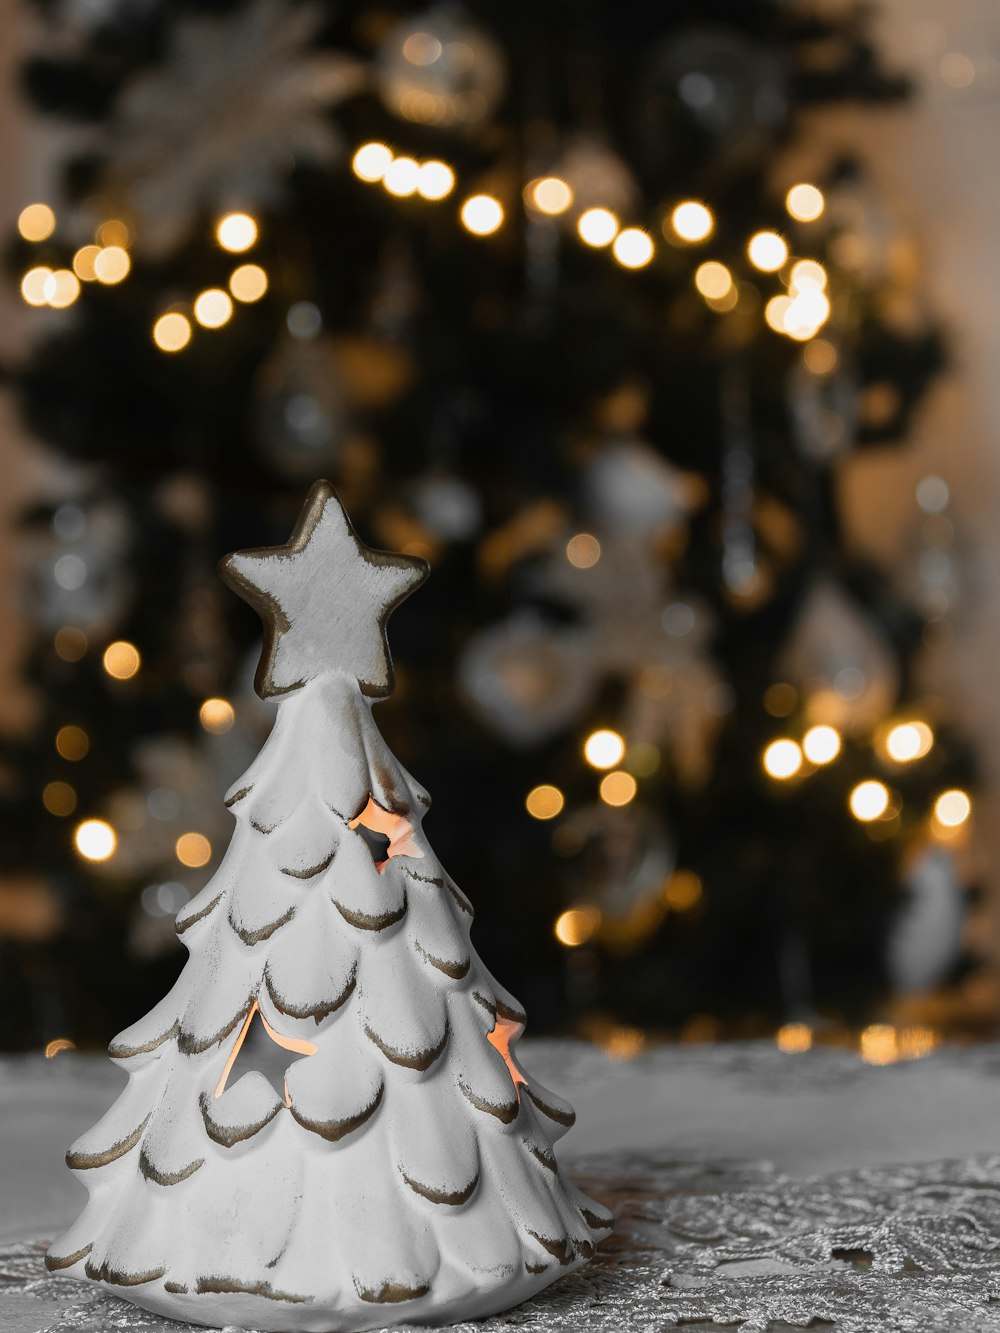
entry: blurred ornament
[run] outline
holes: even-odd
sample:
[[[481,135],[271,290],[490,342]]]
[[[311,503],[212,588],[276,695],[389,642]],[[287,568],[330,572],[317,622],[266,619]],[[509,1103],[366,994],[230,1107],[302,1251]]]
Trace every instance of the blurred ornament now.
[[[563,216],[573,221],[582,213],[592,208],[602,208],[619,215],[627,215],[637,205],[638,189],[634,177],[622,158],[606,140],[593,134],[578,134],[569,140],[552,168],[552,176],[566,183],[573,194],[573,208]]]
[[[473,637],[462,653],[458,669],[460,689],[478,716],[509,744],[529,747],[560,731],[578,716],[593,695],[593,670],[584,637],[577,630],[553,626],[531,611],[522,611]]]
[[[256,0],[230,9],[223,15],[178,18],[163,62],[128,82],[115,108],[105,143],[106,160],[96,189],[102,200],[135,221],[136,248],[157,257],[176,249],[203,211],[270,206],[279,196],[296,160],[328,165],[342,152],[341,138],[327,111],[359,89],[364,79],[360,64],[351,57],[312,46],[326,18],[320,4],[294,4],[285,0]]]
[[[906,897],[899,909],[887,941],[887,961],[890,979],[895,990],[903,994],[911,994],[929,989],[944,979],[959,957],[966,905],[953,854],[942,846],[930,845],[923,849],[911,864],[906,875]]]
[[[348,414],[335,351],[327,338],[293,339],[284,340],[259,370],[256,381],[257,406],[254,415],[254,437],[258,452],[278,471],[291,478],[313,479],[332,467],[348,428]]]
[[[873,620],[837,586],[826,579],[815,583],[803,606],[797,624],[777,666],[777,676],[796,685],[805,698],[808,722],[827,724],[852,733],[867,732],[885,719],[895,704],[899,686],[898,668],[888,640]]]
[[[761,154],[771,146],[785,121],[788,109],[787,74],[779,55],[732,27],[693,28],[667,39],[653,55],[649,70],[639,85],[640,121],[650,162],[659,162],[672,152],[679,137],[689,138],[692,129],[711,140],[715,159],[730,165]]]
[[[597,526],[612,530],[620,536],[644,539],[660,535],[672,535],[686,524],[687,517],[696,504],[700,489],[694,479],[675,468],[646,443],[637,439],[611,441],[601,449],[583,471],[581,501],[586,514]]]
[[[462,479],[443,473],[428,476],[418,481],[411,492],[411,504],[420,522],[440,539],[450,542],[467,541],[479,531],[482,525],[482,507],[479,495],[475,489]]]
[[[496,42],[451,6],[439,6],[397,23],[383,40],[376,54],[375,79],[379,94],[389,110],[412,122],[444,127],[474,129],[490,115],[502,95],[505,79],[503,59]]]
[[[828,461],[851,447],[857,430],[859,406],[859,384],[853,367],[845,361],[844,349],[838,349],[832,369],[818,373],[811,369],[806,357],[799,358],[788,376],[788,407],[795,439],[802,456],[816,462]]]
[[[121,516],[110,506],[88,508],[76,503],[64,503],[55,510],[52,521],[54,541],[46,542],[39,553],[30,556],[22,587],[27,612],[49,632],[68,625],[88,628],[108,624],[115,620],[128,593],[129,581],[124,562],[125,530]]]

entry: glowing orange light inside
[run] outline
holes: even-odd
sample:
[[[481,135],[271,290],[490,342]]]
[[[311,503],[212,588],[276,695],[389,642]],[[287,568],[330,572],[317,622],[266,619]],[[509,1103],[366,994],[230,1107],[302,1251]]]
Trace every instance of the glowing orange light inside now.
[[[423,853],[416,842],[414,830],[410,822],[404,815],[387,810],[381,806],[370,796],[367,804],[363,811],[348,823],[348,827],[353,830],[361,825],[373,832],[385,835],[390,840],[384,861],[376,862],[377,871],[382,872],[390,859],[402,855],[413,857],[422,857]]]
[[[304,1039],[287,1037],[277,1032],[268,1022],[259,1008],[259,1003],[255,1000],[245,1020],[213,1094],[214,1099],[220,1098],[225,1090],[227,1081],[230,1073],[248,1034],[255,1014],[259,1014],[261,1021],[268,1036],[280,1047],[300,1055],[314,1055],[317,1049],[316,1044]],[[285,1094],[285,1103],[290,1106],[290,1099],[286,1085]]]
[[[512,1042],[520,1036],[522,1029],[522,1024],[498,1015],[494,1029],[486,1035],[488,1040],[500,1054],[508,1069],[516,1091],[519,1102],[521,1097],[520,1088],[527,1080],[516,1064],[510,1048]]]

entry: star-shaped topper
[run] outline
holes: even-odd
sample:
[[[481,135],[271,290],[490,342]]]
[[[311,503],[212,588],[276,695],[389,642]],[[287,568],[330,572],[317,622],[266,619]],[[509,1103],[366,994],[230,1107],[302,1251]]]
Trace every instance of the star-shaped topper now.
[[[376,699],[391,694],[395,682],[385,629],[391,612],[426,578],[430,568],[424,560],[371,549],[360,540],[332,486],[325,480],[314,483],[289,542],[284,546],[239,551],[224,558],[219,567],[222,579],[257,611],[264,625],[265,643],[255,679],[256,692],[263,698],[286,694],[333,670],[355,676],[363,693]]]

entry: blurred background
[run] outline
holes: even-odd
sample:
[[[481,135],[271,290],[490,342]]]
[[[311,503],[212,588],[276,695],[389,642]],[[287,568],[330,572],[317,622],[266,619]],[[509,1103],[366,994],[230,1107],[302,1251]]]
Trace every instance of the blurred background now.
[[[226,551],[285,541],[312,480],[331,479],[367,542],[427,557],[433,578],[391,621],[399,688],[375,714],[394,752],[435,796],[425,832],[476,908],[475,946],[528,1009],[534,1031],[577,1031],[625,1057],[655,1040],[766,1036],[790,1052],[824,1041],[853,1045],[875,1063],[921,1055],[944,1039],[992,1035],[1000,1012],[996,652],[1000,638],[1000,398],[996,247],[1000,13],[986,0],[883,0],[871,5],[768,0],[404,3],[394,0],[27,0],[0,8],[0,220],[7,264],[0,305],[0,1048],[60,1050],[101,1045],[163,995],[184,961],[172,917],[207,879],[230,838],[222,794],[258,752],[274,714],[251,691],[260,625],[214,573]]]

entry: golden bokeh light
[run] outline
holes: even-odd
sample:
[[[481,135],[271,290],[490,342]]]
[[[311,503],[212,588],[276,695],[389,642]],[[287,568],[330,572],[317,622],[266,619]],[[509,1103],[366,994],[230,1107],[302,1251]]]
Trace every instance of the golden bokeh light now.
[[[504,219],[504,211],[500,201],[490,195],[480,194],[467,198],[461,206],[460,215],[463,226],[471,233],[478,236],[484,236],[492,234],[500,228]]]
[[[455,175],[450,166],[439,160],[428,160],[420,165],[417,190],[421,197],[429,201],[438,201],[447,197],[453,190],[455,183]]]
[[[802,747],[806,757],[812,764],[823,765],[833,762],[840,753],[842,745],[841,736],[835,728],[824,724],[820,724],[809,729],[803,738]]]
[[[233,314],[233,303],[228,293],[218,288],[210,288],[201,292],[194,301],[193,310],[197,322],[207,329],[216,329],[225,325]]]
[[[203,701],[199,710],[199,720],[203,728],[211,734],[224,734],[231,729],[235,721],[235,713],[232,705],[228,700],[218,697],[210,697]]]
[[[613,242],[619,230],[619,220],[613,212],[605,208],[595,207],[584,210],[577,222],[577,232],[585,244],[594,248],[606,247]]]
[[[50,1060],[60,1053],[75,1050],[77,1045],[71,1040],[67,1038],[57,1038],[48,1042],[44,1048],[44,1057]]]
[[[47,784],[43,790],[42,797],[43,805],[48,812],[57,817],[65,817],[73,813],[77,805],[77,795],[75,789],[69,784],[64,781],[52,781]]]
[[[108,247],[127,248],[130,244],[132,239],[130,230],[126,223],[118,219],[110,219],[100,224],[95,235],[95,239],[100,247]]]
[[[68,663],[75,663],[80,661],[86,653],[88,646],[88,639],[84,631],[74,626],[62,626],[54,635],[53,646],[58,657]]]
[[[58,269],[53,272],[46,282],[45,289],[48,304],[55,309],[64,309],[73,304],[79,296],[81,289],[79,279],[71,269]]]
[[[80,280],[86,282],[96,281],[95,262],[101,248],[95,244],[89,244],[81,247],[75,252],[72,262],[73,271]]]
[[[776,272],[788,259],[788,246],[780,235],[772,231],[762,231],[755,234],[748,243],[747,253],[752,265],[764,272]]]
[[[215,231],[217,241],[222,248],[231,253],[241,253],[251,248],[258,238],[258,227],[254,219],[246,213],[234,212],[222,217],[217,223]]]
[[[944,792],[937,798],[934,808],[934,816],[936,820],[942,827],[950,829],[959,827],[967,821],[972,811],[972,806],[970,798],[966,792],[960,789],[951,789]]]
[[[786,682],[776,682],[767,688],[763,697],[764,708],[773,717],[786,717],[791,715],[795,710],[798,704],[799,696],[798,690],[792,685]]]
[[[525,194],[527,202],[538,211],[550,216],[557,216],[567,211],[573,202],[573,192],[567,182],[558,177],[549,176],[535,179],[526,187]]]
[[[779,333],[785,333],[785,322],[788,311],[792,304],[792,298],[784,294],[780,294],[770,298],[765,307],[765,320],[769,327]]]
[[[268,290],[268,278],[264,269],[257,264],[247,263],[236,268],[230,276],[228,284],[230,292],[235,299],[243,303],[252,303],[262,298]]]
[[[799,1054],[808,1052],[813,1044],[813,1030],[805,1023],[788,1023],[779,1028],[774,1039],[778,1049],[784,1053]]]
[[[386,168],[382,177],[382,184],[389,193],[397,197],[403,198],[411,196],[417,192],[420,178],[420,166],[414,158],[401,156],[393,159]]]
[[[786,780],[796,775],[802,767],[803,755],[800,746],[791,738],[779,738],[768,745],[763,753],[762,762],[765,772],[775,780]]]
[[[825,267],[816,260],[804,259],[796,262],[792,267],[789,277],[789,286],[796,291],[803,291],[811,289],[823,290],[827,287],[828,277]]]
[[[47,285],[52,276],[52,270],[46,266],[36,266],[25,273],[21,281],[20,288],[21,295],[25,302],[31,306],[40,307],[48,304]]]
[[[809,288],[796,294],[785,311],[783,320],[784,330],[789,336],[799,339],[810,339],[828,319],[831,311],[829,299],[821,289]]]
[[[849,807],[853,816],[861,822],[870,822],[880,818],[889,810],[890,794],[888,789],[881,781],[870,779],[857,784],[852,790],[849,797]]]
[[[581,569],[588,569],[596,565],[601,556],[601,548],[600,543],[596,537],[589,533],[578,533],[568,540],[566,548],[566,555],[569,562],[575,567]]]
[[[88,753],[90,746],[88,734],[83,728],[72,724],[67,724],[58,729],[55,739],[55,748],[60,756],[70,762],[76,762],[82,760]]]
[[[116,680],[126,680],[136,676],[141,664],[141,656],[134,644],[121,640],[110,643],[103,653],[103,667],[107,674]]]
[[[933,731],[924,721],[909,721],[892,727],[885,739],[885,748],[889,757],[899,763],[907,763],[921,758],[929,752],[934,742]]]
[[[695,243],[705,240],[711,235],[714,229],[714,218],[708,207],[698,201],[688,200],[680,203],[674,208],[670,216],[670,225],[674,234],[683,241]]]
[[[717,261],[706,261],[697,268],[694,275],[694,283],[700,294],[708,300],[718,300],[724,298],[734,287],[733,277],[729,269],[723,264]]]
[[[553,928],[556,939],[566,947],[572,948],[580,946],[592,938],[601,925],[601,914],[598,908],[588,905],[583,905],[567,909],[556,918]]]
[[[679,912],[689,911],[699,903],[703,894],[703,886],[700,877],[693,871],[686,869],[678,869],[671,876],[664,887],[663,900],[668,907]]]
[[[645,231],[631,226],[619,232],[612,243],[612,252],[618,263],[627,269],[639,269],[649,264],[654,254],[654,246],[651,238]]]
[[[93,261],[94,274],[97,281],[105,285],[117,285],[127,277],[131,267],[131,261],[128,253],[122,246],[112,245],[100,249]]]
[[[41,242],[48,238],[56,228],[56,217],[52,208],[44,203],[34,203],[25,207],[19,214],[17,225],[19,233],[24,240],[31,242]]]
[[[559,788],[550,784],[541,784],[532,789],[525,799],[525,805],[528,812],[533,818],[540,820],[548,820],[554,818],[561,813],[565,804],[565,797]]]
[[[106,820],[92,818],[82,821],[76,828],[74,834],[74,844],[78,853],[87,860],[95,862],[104,862],[112,857],[117,847],[117,836],[113,827]]]
[[[636,795],[638,787],[635,777],[629,772],[622,770],[616,770],[605,775],[600,782],[599,789],[600,798],[608,805],[614,807],[621,807],[630,803]]]
[[[375,183],[382,179],[393,158],[393,153],[384,143],[368,142],[358,148],[352,159],[352,170],[359,179],[369,183]]]
[[[899,1050],[896,1029],[888,1024],[874,1024],[867,1027],[861,1032],[859,1044],[861,1057],[864,1062],[872,1065],[883,1066],[895,1062],[899,1057]]]
[[[178,837],[175,844],[175,854],[178,860],[185,866],[191,868],[199,868],[207,864],[211,858],[212,850],[210,841],[202,834],[195,832],[186,832]]]
[[[600,770],[611,769],[621,762],[625,753],[625,741],[619,733],[610,729],[599,729],[590,734],[584,743],[583,751],[586,761],[593,767]]]
[[[826,340],[817,338],[807,344],[802,353],[804,364],[811,374],[819,376],[829,375],[836,367],[838,362],[838,353],[833,344]]]
[[[179,312],[170,312],[159,317],[153,327],[153,339],[157,347],[162,351],[170,353],[178,352],[189,344],[192,334],[192,326],[187,317]]]
[[[785,203],[789,215],[798,221],[809,222],[818,219],[825,209],[825,199],[821,190],[813,184],[801,182],[792,186],[787,192]]]

